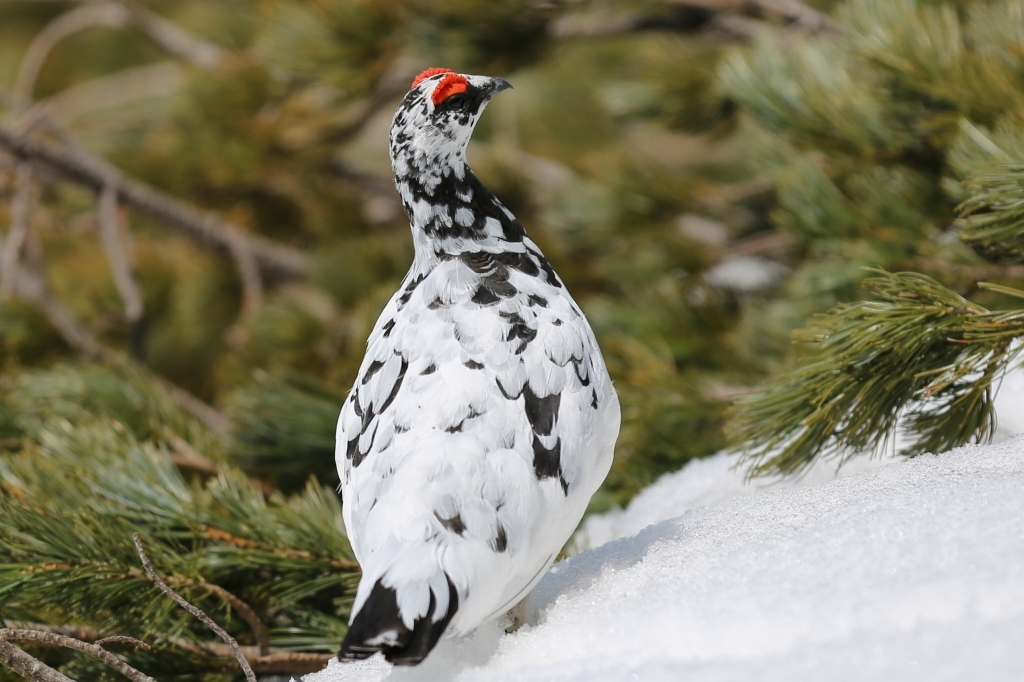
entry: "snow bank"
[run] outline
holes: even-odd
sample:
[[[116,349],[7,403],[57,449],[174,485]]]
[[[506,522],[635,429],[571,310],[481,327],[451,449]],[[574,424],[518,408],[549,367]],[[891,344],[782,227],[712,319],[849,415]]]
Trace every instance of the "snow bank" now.
[[[421,667],[392,670],[379,659],[356,664],[332,664],[326,671],[306,677],[307,682],[367,682],[380,680],[541,681],[668,680],[707,681],[882,680],[1024,680],[1024,437],[998,445],[967,448],[844,474],[839,480],[820,482],[832,474],[827,468],[811,472],[796,488],[747,488],[726,454],[695,463],[655,484],[615,519],[587,527],[595,541],[629,533],[668,514],[676,516],[629,537],[613,540],[557,565],[529,598],[527,626],[506,636],[500,622],[483,627],[467,639],[444,641]]]

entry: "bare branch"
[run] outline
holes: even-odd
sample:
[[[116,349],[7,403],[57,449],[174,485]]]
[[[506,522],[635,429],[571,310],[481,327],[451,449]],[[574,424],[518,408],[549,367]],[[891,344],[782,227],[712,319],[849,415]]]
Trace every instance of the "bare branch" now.
[[[283,673],[304,674],[321,670],[334,656],[330,654],[307,653],[284,651],[271,648],[266,655],[261,655],[256,646],[239,646],[255,673]],[[81,626],[63,626],[57,627],[36,623],[10,623],[16,627],[46,632],[54,632],[86,642],[112,641],[119,636],[109,637],[92,628]],[[218,657],[233,659],[233,650],[226,644],[207,642],[200,645],[185,639],[176,639],[169,642],[174,646],[202,656],[212,654]]]
[[[148,651],[151,648],[148,644],[130,636],[118,635],[112,635],[98,639],[95,643],[100,646],[104,646],[110,644],[125,644]]]
[[[135,682],[157,682],[153,679],[130,666],[104,649],[100,642],[94,643],[88,643],[55,633],[31,630],[20,630],[6,628],[0,630],[0,643],[15,641],[32,642],[60,646],[91,655]],[[116,640],[122,642],[142,644],[133,638],[119,636],[115,636],[104,641]],[[149,649],[148,645],[143,644],[144,648]]]
[[[104,76],[96,77],[70,86],[38,103],[57,120],[66,124],[98,111],[110,111],[146,99],[170,95],[178,91],[182,80],[182,68],[174,62],[163,62],[121,70]]]
[[[748,237],[730,245],[717,254],[717,261],[722,261],[733,258],[760,256],[782,261],[800,246],[798,240],[789,233],[773,230]]]
[[[221,468],[212,460],[197,451],[184,439],[168,427],[164,425],[161,435],[170,444],[174,451],[171,458],[175,465],[181,468],[191,470],[207,476],[218,476],[221,472]]]
[[[226,643],[230,646],[235,657],[242,669],[248,682],[256,682],[256,678],[254,673],[236,640],[201,610],[194,606],[167,586],[154,570],[144,550],[139,533],[133,533],[132,538],[143,566],[147,574],[163,593],[188,611],[212,630]]]
[[[15,94],[31,100],[39,74],[46,60],[54,48],[67,37],[92,27],[120,28],[130,24],[172,54],[204,68],[213,68],[223,59],[223,49],[195,37],[171,22],[144,8],[136,6],[128,6],[119,2],[101,2],[84,4],[61,15],[45,26],[36,36],[23,57],[16,79]]]
[[[263,285],[258,263],[253,254],[250,242],[243,233],[233,232],[228,232],[228,247],[237,267],[243,287],[243,302],[242,307],[243,315],[250,315],[256,313],[262,305],[263,297]]]
[[[204,582],[200,584],[192,583],[197,588],[204,589],[228,602],[249,626],[253,633],[257,649],[260,656],[268,655],[270,650],[268,631],[253,608],[244,601],[224,588],[216,584]]]
[[[230,429],[230,421],[226,415],[210,405],[204,402],[187,391],[161,377],[155,376],[176,403],[187,412],[201,421],[205,426],[218,435],[226,435]]]
[[[127,359],[116,351],[106,347],[57,300],[49,292],[41,275],[22,268],[15,280],[14,294],[20,298],[39,307],[67,344],[89,358],[113,364],[122,363]],[[223,436],[229,432],[230,422],[224,414],[162,377],[154,375],[155,379],[181,408],[199,420],[213,432]]]
[[[144,312],[142,293],[135,278],[124,241],[123,228],[120,217],[116,190],[108,186],[101,191],[98,212],[102,245],[114,278],[115,285],[124,304],[126,320],[133,326],[140,321]]]
[[[14,91],[18,96],[31,100],[38,76],[48,56],[56,45],[69,36],[88,28],[97,26],[120,27],[127,21],[127,12],[123,5],[117,3],[110,2],[98,4],[88,4],[75,8],[51,21],[37,34],[27,50],[21,62],[15,82]]]
[[[908,265],[908,269],[912,269],[916,271],[939,271],[953,276],[966,278],[975,283],[986,281],[1006,279],[1024,279],[1024,265],[1018,264],[996,264],[988,263],[968,264],[956,263],[934,258],[919,258],[914,260]]]
[[[179,58],[206,69],[216,68],[224,59],[225,51],[218,46],[195,36],[174,23],[140,5],[129,3],[126,7],[128,14],[128,21],[134,27],[170,53]]]
[[[829,17],[796,0],[661,0],[667,4],[685,7],[701,8],[713,11],[725,11],[743,15],[759,16],[783,23],[788,26],[810,34],[823,33],[837,35],[841,33],[839,26]]]
[[[38,161],[61,176],[99,192],[108,187],[115,187],[120,201],[131,208],[191,237],[202,244],[215,247],[232,254],[234,241],[244,241],[263,272],[302,278],[307,273],[310,261],[308,255],[298,250],[258,235],[248,235],[237,227],[211,214],[196,209],[148,185],[123,175],[121,171],[104,160],[76,146],[45,143],[21,134],[7,126],[0,125],[0,146],[21,157]]]
[[[25,268],[18,268],[14,279],[13,294],[19,298],[38,307],[69,346],[77,350],[90,359],[113,362],[117,360],[117,354],[101,345],[94,335],[76,319],[73,314],[51,295],[42,276]]]
[[[69,678],[43,663],[37,660],[14,645],[7,642],[0,641],[0,663],[29,680],[33,682],[75,682]]]
[[[677,8],[677,14],[665,16],[652,15],[634,11],[592,11],[576,12],[564,15],[552,23],[550,32],[553,37],[561,39],[602,37],[642,31],[661,30],[703,35],[732,42],[747,42],[755,38],[762,30],[750,17],[764,18],[783,24],[802,33],[814,34],[823,33],[836,35],[840,32],[838,26],[827,16],[795,0],[661,0],[665,4]]]
[[[32,165],[27,162],[17,163],[14,194],[11,204],[11,227],[5,240],[0,265],[0,300],[7,299],[13,292],[20,268],[20,255],[26,241],[31,217],[32,191]]]
[[[164,427],[161,434],[174,451],[171,457],[174,464],[180,468],[190,470],[206,476],[214,477],[224,473],[223,469],[215,462],[194,449],[191,444],[168,428]],[[270,498],[276,490],[257,479],[250,478],[251,483],[258,488],[266,499]]]

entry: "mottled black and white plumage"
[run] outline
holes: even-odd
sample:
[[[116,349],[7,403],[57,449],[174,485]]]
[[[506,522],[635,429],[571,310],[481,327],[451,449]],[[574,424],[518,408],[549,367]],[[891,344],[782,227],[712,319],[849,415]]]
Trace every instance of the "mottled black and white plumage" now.
[[[395,664],[413,665],[424,659],[446,629],[462,634],[515,606],[542,577],[577,525],[610,466],[620,418],[618,400],[590,326],[550,265],[513,215],[480,182],[466,164],[465,151],[474,127],[491,96],[511,86],[505,80],[432,69],[419,77],[394,116],[389,149],[398,190],[411,221],[415,250],[413,266],[372,330],[361,369],[339,418],[336,455],[348,534],[364,573],[356,595],[350,629],[339,654],[342,659],[362,659],[378,651]]]

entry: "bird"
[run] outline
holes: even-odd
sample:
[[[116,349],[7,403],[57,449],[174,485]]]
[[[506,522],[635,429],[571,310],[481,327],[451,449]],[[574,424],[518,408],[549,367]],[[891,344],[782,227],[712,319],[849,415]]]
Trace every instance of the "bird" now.
[[[502,78],[457,73],[447,68],[431,68],[418,75],[393,117],[388,144],[395,183],[411,227],[415,256],[408,273],[372,328],[358,375],[342,406],[337,429],[336,454],[345,529],[362,571],[338,659],[359,661],[380,652],[392,665],[409,666],[423,662],[445,632],[464,635],[515,607],[543,577],[577,527],[591,499],[609,472],[620,423],[620,405],[592,328],[564,284],[518,220],[472,172],[465,156],[472,132],[491,98],[512,86]]]

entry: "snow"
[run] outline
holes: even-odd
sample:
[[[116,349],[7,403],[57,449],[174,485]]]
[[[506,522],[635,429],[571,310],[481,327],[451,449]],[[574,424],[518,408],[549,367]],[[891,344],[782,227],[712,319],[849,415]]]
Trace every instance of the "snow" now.
[[[529,597],[524,627],[505,635],[506,621],[487,624],[465,639],[444,639],[421,667],[393,670],[378,657],[361,663],[332,663],[325,671],[305,677],[306,682],[350,682],[456,680],[461,682],[686,680],[690,682],[845,680],[860,682],[876,680],[1024,680],[1024,440],[1024,435],[996,445],[972,446],[910,460],[855,458],[836,475],[834,462],[817,465],[801,479],[745,484],[733,454],[719,454],[664,477],[634,499],[627,509],[588,519],[579,542],[591,547],[556,565]],[[1003,437],[1023,426],[1020,409],[1024,380],[1010,376],[997,403]]]

